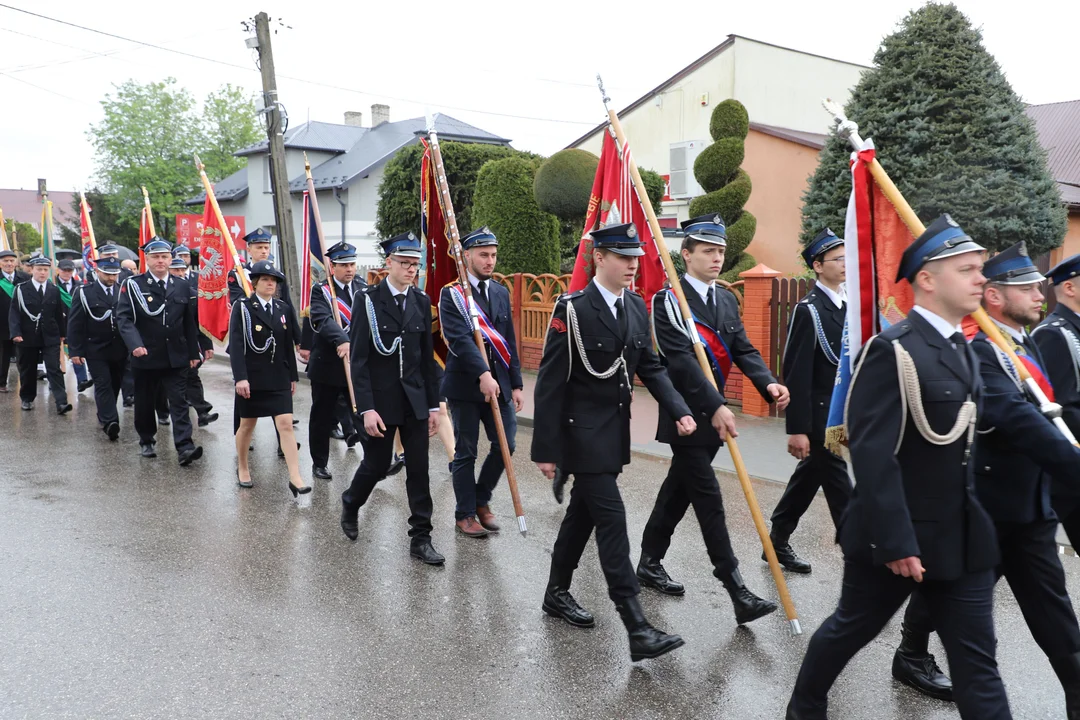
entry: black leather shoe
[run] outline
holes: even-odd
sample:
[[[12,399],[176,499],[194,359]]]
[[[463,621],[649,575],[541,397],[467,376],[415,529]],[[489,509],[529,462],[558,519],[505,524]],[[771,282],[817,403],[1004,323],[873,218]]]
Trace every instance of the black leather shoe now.
[[[685,644],[680,636],[666,633],[651,626],[644,616],[637,596],[626,598],[616,604],[616,608],[620,615],[628,632],[631,657],[632,662],[637,662],[644,659],[656,658]]]
[[[552,490],[555,498],[558,504],[562,504],[564,497],[564,488],[568,480],[568,476],[565,475],[559,467],[556,467],[554,477],[552,481]]]
[[[902,683],[929,697],[947,701],[953,701],[953,689],[951,681],[941,670],[932,654],[927,651],[928,636],[921,633],[915,633],[902,625],[902,641],[894,656],[892,668],[893,677]]]
[[[360,441],[361,437],[360,433],[356,432],[351,432],[345,439],[346,444],[348,448],[352,448],[356,446]]]
[[[72,404],[66,403],[68,404],[58,405],[57,408],[57,415],[64,415],[72,410],[73,408]]]
[[[341,527],[344,533],[349,540],[354,541],[358,538],[358,525],[357,510],[351,510],[343,503],[342,512],[340,522]]]
[[[683,585],[671,579],[659,560],[654,559],[643,553],[639,561],[636,572],[638,578],[644,586],[650,587],[666,595],[682,596],[686,590]]]
[[[779,564],[784,568],[790,571],[802,574],[808,574],[812,572],[811,564],[797,555],[788,542],[787,538],[774,538],[770,535]],[[762,560],[767,562],[767,557],[763,551],[762,556]]]
[[[124,398],[122,402],[123,407],[133,407],[135,403],[133,396],[128,398]]]
[[[78,392],[82,392],[92,387],[93,387],[93,380],[89,379],[78,383],[77,388]]]
[[[211,412],[198,416],[198,427],[204,427],[215,421],[219,418],[219,414],[215,412]]]
[[[339,426],[335,426],[330,432],[330,438],[338,440],[345,440],[345,436]]]
[[[429,565],[442,565],[445,561],[445,557],[439,553],[434,549],[430,540],[415,542],[411,543],[410,553],[412,557],[416,558]]]
[[[157,421],[160,426],[166,426],[170,425],[170,420],[169,416],[158,416]]]
[[[392,476],[397,474],[401,471],[405,464],[405,458],[404,454],[395,454],[392,462],[386,473],[386,477]]]
[[[33,409],[33,401],[22,401],[21,405],[21,409],[25,411],[29,411]]]
[[[109,422],[105,427],[104,431],[107,435],[110,441],[116,441],[120,432],[120,428],[118,422]]]
[[[292,421],[292,424],[295,426],[299,424],[299,419],[294,417]]]
[[[140,444],[140,453],[141,457],[148,458],[156,458],[156,453],[155,448],[153,444]]]
[[[203,449],[200,445],[180,453],[178,457],[180,466],[185,467],[189,465],[194,461],[202,457],[203,453]]]
[[[314,465],[312,467],[312,473],[313,477],[323,480],[332,480],[332,475],[326,467]]]
[[[739,571],[735,570],[729,576],[720,578],[732,601],[734,607],[737,624],[742,625],[748,623],[772,613],[779,609],[776,604],[757,596],[746,587]]]
[[[1050,659],[1051,664],[1060,681],[1065,693],[1067,720],[1080,720],[1080,652],[1074,654]]]
[[[549,585],[545,593],[542,606],[543,612],[552,617],[559,618],[576,627],[589,628],[596,626],[594,616],[577,603],[567,588]]]

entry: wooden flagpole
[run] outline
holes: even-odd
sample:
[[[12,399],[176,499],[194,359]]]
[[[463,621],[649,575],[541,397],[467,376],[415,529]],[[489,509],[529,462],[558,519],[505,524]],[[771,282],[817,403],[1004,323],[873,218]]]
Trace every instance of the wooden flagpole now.
[[[1061,416],[1061,407],[1049,400],[1015,352],[1000,330],[983,308],[979,307],[971,316],[976,321],[980,328],[997,347],[1004,352],[1018,372],[1025,387],[1045,415],[1050,418],[1061,434],[1074,445],[1079,444]],[[916,239],[925,232],[925,226],[876,158],[868,167],[875,181]],[[848,119],[841,106],[829,99],[825,99],[822,104],[833,117],[837,125],[837,133],[848,141],[857,152],[867,148],[867,144],[859,134],[858,124]]]
[[[636,164],[630,155],[628,159],[630,172],[640,202],[646,214],[651,232],[671,287],[678,301],[683,320],[692,331],[694,352],[705,377],[716,387],[716,381],[702,342],[696,331],[696,326],[676,270],[673,264],[654,210]],[[801,634],[801,626],[782,571],[738,446],[734,438],[729,436],[724,442],[730,453],[740,485],[743,491],[791,629],[793,635]],[[597,79],[606,109],[621,152],[627,147],[627,141],[616,111],[609,106],[610,99],[604,90],[599,74]]]
[[[85,214],[90,242],[91,248],[90,261],[97,261],[97,249],[96,240],[89,208],[85,197],[85,193],[80,192],[81,211]],[[89,269],[84,267],[84,271]]]
[[[235,271],[246,296],[250,296],[252,292],[250,282],[245,274],[228,227],[221,211],[212,186],[205,172],[205,168],[196,153],[194,158],[204,189],[211,204],[228,249],[232,257]]]

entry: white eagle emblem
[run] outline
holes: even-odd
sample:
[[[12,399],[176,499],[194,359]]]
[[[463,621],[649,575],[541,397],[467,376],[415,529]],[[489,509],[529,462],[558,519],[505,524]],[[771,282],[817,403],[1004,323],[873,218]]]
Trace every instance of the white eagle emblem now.
[[[207,273],[212,277],[216,278],[222,275],[224,264],[224,260],[220,251],[216,248],[212,246],[205,246],[201,254],[201,265],[200,274]]]

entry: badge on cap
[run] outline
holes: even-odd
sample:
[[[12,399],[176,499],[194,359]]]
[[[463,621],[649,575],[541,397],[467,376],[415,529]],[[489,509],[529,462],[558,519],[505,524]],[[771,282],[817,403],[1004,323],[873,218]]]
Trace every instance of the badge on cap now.
[[[721,216],[717,215],[715,215],[713,219],[713,223],[718,225],[722,225],[723,223]]]
[[[633,238],[637,236],[636,226],[630,225],[626,231],[626,237]]]
[[[947,213],[943,215],[948,225],[952,227],[959,227],[958,223]]]

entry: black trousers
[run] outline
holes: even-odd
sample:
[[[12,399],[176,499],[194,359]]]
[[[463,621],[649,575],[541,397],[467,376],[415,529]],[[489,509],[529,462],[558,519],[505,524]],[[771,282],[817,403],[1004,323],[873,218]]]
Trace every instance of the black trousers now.
[[[1055,537],[1058,524],[1056,520],[1045,520],[1032,523],[996,523],[1002,561],[995,574],[995,581],[1003,575],[1010,586],[1034,639],[1050,660],[1080,652],[1080,626],[1067,592],[1065,574],[1058,555]],[[927,635],[936,628],[925,601],[916,592],[905,611],[904,626],[916,633]]]
[[[408,534],[414,542],[430,539],[433,506],[429,484],[428,439],[428,419],[419,420],[410,418],[401,426],[388,425],[383,438],[369,437],[364,447],[364,458],[355,473],[350,487],[342,494],[344,512],[354,517],[358,511],[367,501],[376,484],[385,477],[393,459],[395,431],[400,431],[402,444],[405,451],[406,488],[410,510]]]
[[[121,384],[121,390],[124,400],[133,399],[135,393],[133,369],[131,365],[130,355],[127,360]]]
[[[112,360],[86,359],[94,385],[94,394],[98,423],[104,426],[112,422],[118,422],[117,399],[122,385],[124,372],[127,364],[126,357]]]
[[[330,433],[335,424],[339,423],[339,403],[342,397],[348,409],[350,405],[347,386],[338,386],[312,381],[311,386],[312,401],[309,422],[309,447],[313,465],[320,467],[327,467],[329,457]],[[351,426],[351,422],[347,426],[343,424],[343,432],[348,436]]]
[[[722,579],[729,577],[739,566],[731,546],[719,484],[711,464],[720,447],[718,442],[707,446],[671,445],[673,457],[666,477],[662,484],[651,515],[645,528],[642,539],[642,553],[658,560],[666,555],[674,530],[691,504],[694,508],[715,574]]]
[[[574,477],[570,500],[555,543],[552,555],[552,568],[569,573],[576,569],[587,543],[595,527],[599,558],[608,586],[609,597],[616,602],[640,594],[640,586],[631,561],[625,509],[617,483],[618,473],[573,473]]]
[[[8,377],[11,361],[16,357],[16,344],[12,342],[9,337],[0,337],[0,387],[6,387],[8,382]]]
[[[845,461],[824,447],[824,424],[821,430],[810,435],[810,455],[799,462],[788,482],[786,488],[771,517],[771,532],[775,538],[786,539],[794,533],[799,521],[808,509],[819,488],[823,489],[834,525],[837,528],[852,491],[852,486]]]
[[[64,375],[60,369],[60,345],[54,345],[43,347],[26,347],[21,343],[16,346],[16,361],[20,378],[20,399],[32,403],[37,397],[37,364],[43,361],[45,365],[47,378],[54,400],[58,407],[67,404],[67,396],[64,380]]]
[[[201,361],[196,368],[189,368],[187,380],[187,396],[190,407],[194,408],[198,416],[202,416],[208,414],[212,409],[212,404],[206,401],[204,389],[199,373],[199,369],[203,363]]]
[[[1080,548],[1080,495],[1053,495],[1051,499],[1051,505],[1066,533],[1074,549]]]
[[[451,464],[452,479],[456,500],[455,519],[459,520],[476,515],[477,507],[489,506],[495,488],[505,468],[492,409],[489,403],[452,400],[448,402],[455,439],[454,459]],[[509,452],[513,454],[515,450],[517,421],[512,401],[499,401],[499,407]],[[482,423],[491,444],[486,458],[482,464],[478,476],[475,471],[479,433]]]
[[[134,422],[141,444],[155,443],[157,426],[155,407],[158,403],[159,394],[163,391],[168,400],[174,444],[179,453],[195,447],[192,438],[192,425],[190,421],[186,396],[187,367],[175,368],[149,369],[134,369],[135,397]]]
[[[940,633],[948,658],[957,708],[963,720],[1008,720],[1012,718],[995,658],[996,642],[992,617],[994,572],[989,569],[964,575],[949,581],[924,580],[921,584],[892,573],[885,565],[875,566],[849,561],[845,562],[841,594],[837,610],[823,623],[810,640],[792,695],[792,706],[804,720],[827,720],[827,694],[845,666],[860,650],[874,639],[916,587]]]

